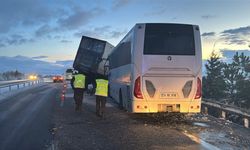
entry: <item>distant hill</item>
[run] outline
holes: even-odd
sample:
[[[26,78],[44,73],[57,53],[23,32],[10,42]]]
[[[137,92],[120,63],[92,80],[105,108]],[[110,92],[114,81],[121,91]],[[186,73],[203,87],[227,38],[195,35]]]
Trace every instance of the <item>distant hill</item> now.
[[[28,57],[18,55],[14,57],[0,56],[0,72],[4,72],[13,70],[17,70],[24,73],[35,73],[43,75],[59,74],[63,74],[64,73],[66,69],[71,67],[73,63],[73,60],[61,61],[54,63],[38,60]]]
[[[23,73],[35,73],[43,75],[63,74],[67,68],[72,68],[73,62],[73,60],[57,61],[54,63],[44,61],[33,58],[18,55],[14,57],[0,56],[0,73],[13,70],[17,70]],[[235,51],[231,50],[222,50],[221,52],[223,57],[223,61],[230,63],[232,60],[232,58],[236,52],[239,52],[239,55],[242,51],[245,55],[250,56],[250,51],[248,50],[239,50]],[[205,66],[206,60],[202,60],[202,75],[206,74]]]

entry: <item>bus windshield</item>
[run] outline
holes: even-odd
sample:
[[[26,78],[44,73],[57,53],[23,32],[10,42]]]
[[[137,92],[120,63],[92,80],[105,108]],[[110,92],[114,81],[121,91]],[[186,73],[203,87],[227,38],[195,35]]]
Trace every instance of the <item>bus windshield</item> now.
[[[193,26],[189,25],[184,25],[164,24],[147,24],[146,27],[145,31],[144,48],[144,54],[149,55],[195,55],[195,50],[194,37]]]

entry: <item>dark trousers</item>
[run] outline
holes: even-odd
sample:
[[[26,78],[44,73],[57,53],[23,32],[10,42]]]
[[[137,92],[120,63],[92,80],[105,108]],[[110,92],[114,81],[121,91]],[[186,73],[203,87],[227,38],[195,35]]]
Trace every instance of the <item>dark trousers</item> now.
[[[75,88],[74,91],[74,98],[76,106],[76,109],[79,110],[81,109],[83,99],[84,89],[79,88]]]
[[[97,116],[99,116],[103,117],[103,116],[105,109],[106,101],[106,97],[102,96],[100,96],[96,95],[96,112]]]

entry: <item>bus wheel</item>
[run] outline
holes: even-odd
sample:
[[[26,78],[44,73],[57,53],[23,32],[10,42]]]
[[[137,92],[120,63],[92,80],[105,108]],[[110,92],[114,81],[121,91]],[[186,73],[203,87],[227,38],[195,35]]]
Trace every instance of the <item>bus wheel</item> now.
[[[123,102],[121,89],[120,88],[119,95],[119,108],[122,109],[123,109]]]

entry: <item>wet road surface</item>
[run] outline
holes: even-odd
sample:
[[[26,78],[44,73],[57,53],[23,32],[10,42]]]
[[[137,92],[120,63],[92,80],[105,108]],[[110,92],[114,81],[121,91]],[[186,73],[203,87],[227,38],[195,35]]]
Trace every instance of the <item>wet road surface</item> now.
[[[45,149],[50,146],[52,138],[50,131],[53,128],[52,117],[54,110],[55,99],[60,99],[57,97],[61,85],[51,84],[44,84],[40,85],[37,85],[20,93],[13,95],[5,99],[1,100],[0,107],[0,150],[15,150],[19,149],[26,150],[40,150]]]
[[[223,120],[214,118],[200,114],[195,116],[188,117],[172,114],[157,115],[141,114],[132,114],[119,109],[109,98],[104,120],[95,115],[95,97],[85,94],[83,104],[83,112],[74,112],[73,90],[68,86],[64,99],[60,99],[63,89],[62,83],[40,85],[11,96],[0,102],[0,150],[32,149],[37,150],[49,149],[62,150],[76,150],[91,149],[95,150],[99,149],[104,150],[117,149],[121,150],[125,149],[138,150],[152,149],[156,150],[175,149],[209,150],[224,149],[250,149],[250,130],[244,128]]]

